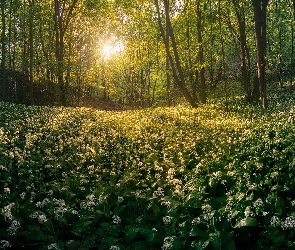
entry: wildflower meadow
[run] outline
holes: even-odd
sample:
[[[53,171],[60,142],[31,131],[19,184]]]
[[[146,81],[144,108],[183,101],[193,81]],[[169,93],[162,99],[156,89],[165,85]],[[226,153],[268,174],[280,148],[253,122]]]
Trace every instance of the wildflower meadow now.
[[[86,108],[45,107],[19,105],[0,102],[0,249],[102,249],[118,250],[129,249],[139,250],[198,249],[295,249],[295,171],[295,98],[290,94],[278,95],[270,99],[270,109],[263,110],[256,106],[243,104],[243,99],[232,100],[227,107],[220,102],[204,105],[196,109],[182,105],[171,108],[151,108],[133,111],[102,111]]]

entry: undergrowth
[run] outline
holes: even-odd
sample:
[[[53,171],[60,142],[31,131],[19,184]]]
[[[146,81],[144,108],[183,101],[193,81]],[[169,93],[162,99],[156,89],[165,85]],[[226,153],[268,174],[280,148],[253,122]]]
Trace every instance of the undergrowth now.
[[[0,248],[47,249],[193,249],[295,249],[295,181],[294,177],[295,155],[295,104],[293,96],[273,96],[270,109],[266,110],[243,104],[241,100],[232,101],[227,107],[219,103],[205,105],[193,110],[183,105],[173,108],[156,108],[137,111],[111,112],[82,108],[29,107],[0,102]]]

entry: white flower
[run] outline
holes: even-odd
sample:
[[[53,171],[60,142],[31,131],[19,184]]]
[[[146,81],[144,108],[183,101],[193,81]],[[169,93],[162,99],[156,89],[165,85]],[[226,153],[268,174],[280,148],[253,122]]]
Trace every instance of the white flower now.
[[[14,235],[20,227],[20,222],[19,222],[15,220],[14,219],[11,223],[11,225],[7,230],[9,234],[10,235]]]
[[[120,203],[124,201],[124,198],[119,196],[118,197],[118,202]]]
[[[75,215],[79,214],[78,213],[76,210],[72,210],[72,214]]]
[[[0,243],[2,245],[1,248],[5,248],[3,249],[10,247],[11,247],[11,245],[8,241],[4,240],[1,240]]]
[[[171,204],[171,202],[169,201],[163,201],[162,200],[161,205],[166,206],[169,208]]]
[[[161,187],[157,187],[159,188],[155,191],[154,190],[153,196],[155,197],[160,196],[164,196],[164,192],[162,188]]]
[[[170,224],[171,220],[171,217],[169,216],[165,216],[164,218],[163,216],[163,221],[165,225],[166,225]]]
[[[295,227],[295,218],[292,216],[288,217],[287,217],[284,222],[283,222],[281,226],[283,230],[287,229],[291,229]]]
[[[24,199],[26,195],[26,193],[24,192],[20,194],[21,199]]]
[[[254,208],[255,207],[259,207],[263,206],[263,202],[261,198],[259,198],[254,202],[253,203]]]
[[[164,242],[162,248],[162,250],[165,250],[172,249],[174,240],[176,237],[174,236],[169,236],[164,238]]]
[[[277,216],[273,216],[271,219],[271,226],[275,226],[273,227],[280,226],[281,225],[281,221],[280,220]]]
[[[201,223],[201,218],[199,217],[197,217],[192,220],[192,225],[197,225]]]
[[[113,223],[119,225],[121,222],[121,218],[119,216],[115,215],[113,215],[112,220],[113,218]]]
[[[6,206],[1,210],[1,214],[4,216],[6,221],[11,221],[12,219],[11,209],[14,205],[14,203],[12,203]]]
[[[112,245],[114,246],[111,246],[109,250],[120,250],[120,247],[116,246]]]
[[[29,217],[34,219],[37,218],[38,218],[39,214],[38,216],[38,212],[36,212],[30,215],[29,216]]]
[[[55,243],[48,245],[48,248],[46,249],[50,250],[54,249],[59,250],[60,249],[57,245],[57,243]]]
[[[44,223],[47,221],[47,217],[44,215],[39,215],[38,218],[39,223],[43,224]]]
[[[10,189],[8,188],[4,188],[4,193],[10,194]]]
[[[42,204],[39,200],[36,204],[36,207],[42,207]]]

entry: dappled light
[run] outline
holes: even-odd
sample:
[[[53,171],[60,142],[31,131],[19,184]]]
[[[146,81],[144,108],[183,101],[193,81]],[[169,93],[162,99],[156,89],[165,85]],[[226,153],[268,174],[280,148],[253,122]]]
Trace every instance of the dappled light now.
[[[124,46],[123,42],[119,41],[120,42],[112,43],[106,43],[103,47],[102,52],[104,61],[105,60],[107,60],[119,53],[124,51],[125,46]]]
[[[0,249],[135,250],[191,250],[295,249],[295,177],[295,0],[70,0],[0,0]]]

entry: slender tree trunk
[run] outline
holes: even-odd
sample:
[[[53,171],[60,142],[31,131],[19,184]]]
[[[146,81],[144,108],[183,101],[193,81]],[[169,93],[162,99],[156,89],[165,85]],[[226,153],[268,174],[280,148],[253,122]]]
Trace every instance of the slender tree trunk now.
[[[234,7],[235,13],[238,20],[239,31],[240,41],[240,60],[241,66],[242,84],[244,91],[245,98],[246,102],[250,102],[252,98],[251,96],[250,75],[250,59],[249,50],[247,45],[246,34],[246,26],[244,12],[243,8],[240,7],[238,1],[236,0],[232,0]]]
[[[168,56],[174,79],[184,97],[189,103],[194,108],[198,106],[197,104],[188,91],[185,85],[185,80],[182,68],[180,62],[179,54],[178,54],[176,42],[171,23],[169,13],[169,5],[167,0],[164,0],[164,5],[169,37],[171,41],[173,56],[173,58],[170,52],[168,42],[169,44],[169,39],[167,42],[164,29],[162,23],[158,0],[154,0],[157,11],[159,28],[162,36],[166,51],[166,53]]]
[[[221,46],[222,64],[221,63],[222,77],[222,81],[224,81],[225,101],[226,105],[228,105],[228,87],[227,80],[225,78],[225,57],[224,42],[222,29],[221,8],[221,0],[219,0],[218,3],[218,16],[219,30]]]
[[[193,66],[191,54],[191,32],[190,28],[191,24],[190,23],[189,16],[187,13],[186,18],[186,30],[187,48],[187,52],[188,62],[187,60],[188,66],[187,66],[189,73],[189,81],[191,86],[192,94],[193,99],[197,102],[198,102],[197,93],[197,83],[194,78]]]
[[[2,93],[2,100],[6,101],[7,99],[7,89],[6,84],[7,86],[6,79],[6,36],[5,38],[6,27],[5,8],[6,8],[5,3],[5,1],[4,0],[1,4],[1,20],[2,24],[1,43],[1,57],[2,55],[1,62],[1,76],[0,80]]]
[[[291,70],[290,75],[290,82],[293,88],[293,74],[294,62],[294,58],[293,60],[294,56],[294,30],[293,21],[291,24],[291,66],[290,64],[291,69],[290,72]]]
[[[203,44],[203,33],[202,35],[203,30],[202,23],[203,21],[202,12],[200,8],[200,1],[198,1],[197,4],[197,25],[198,41],[199,47],[198,56],[199,62],[201,66],[200,72],[200,99],[202,103],[206,103],[206,94],[205,75],[204,59]]]
[[[69,24],[72,17],[72,13],[78,1],[79,0],[73,0],[67,7],[65,1],[54,0],[54,21],[55,39],[56,53],[55,53],[57,64],[57,73],[58,83],[60,87],[60,95],[61,103],[64,107],[67,103],[66,98],[66,92],[67,88],[66,84],[64,80],[64,38]]]
[[[30,51],[29,52],[30,56],[29,71],[29,79],[30,83],[29,90],[29,101],[31,105],[34,105],[34,89],[33,72],[33,68],[34,60],[33,55],[34,49],[33,45],[34,33],[34,27],[33,29],[34,21],[33,23],[34,17],[34,0],[31,0],[30,5],[30,9],[29,28],[29,47]]]
[[[292,0],[293,10],[293,22],[291,23],[292,35],[292,42],[291,59],[291,78],[290,80],[292,88],[293,88],[293,76],[294,60],[294,23],[293,23],[295,20],[295,0]]]
[[[265,67],[266,61],[265,63],[266,45],[266,11],[268,3],[268,0],[252,0],[252,2],[254,9],[255,32],[256,36],[257,59],[257,72],[259,84],[259,88],[261,104],[263,108],[267,108],[268,106],[267,95],[266,90]]]

